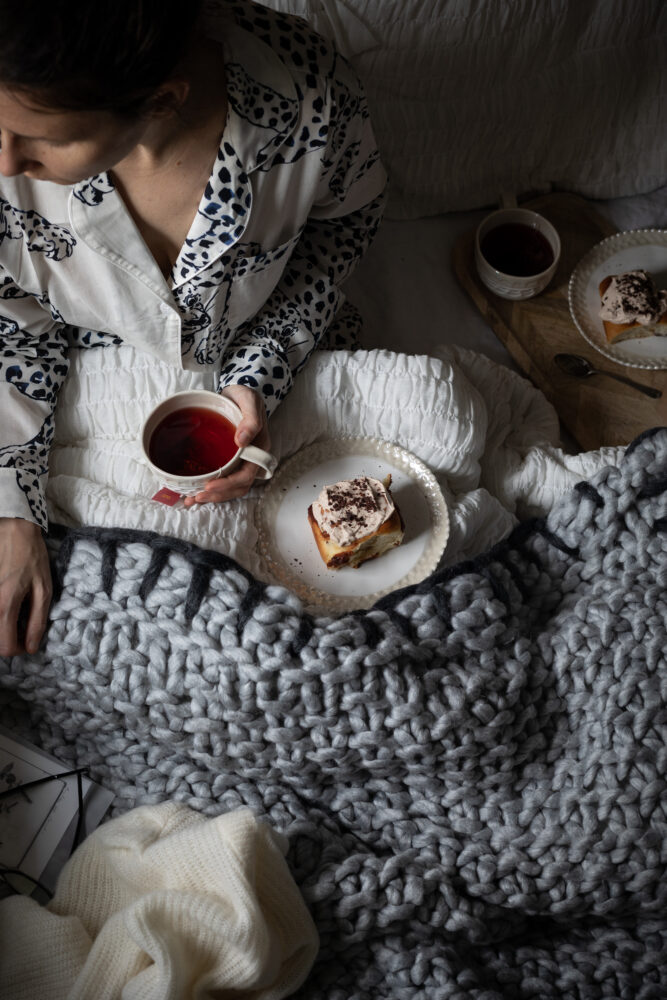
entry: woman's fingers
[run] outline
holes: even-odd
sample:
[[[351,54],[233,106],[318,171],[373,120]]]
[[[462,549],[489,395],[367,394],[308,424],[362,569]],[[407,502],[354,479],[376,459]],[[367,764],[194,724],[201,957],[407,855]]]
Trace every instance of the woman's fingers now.
[[[211,502],[219,502],[232,499],[237,499],[248,493],[260,468],[256,464],[243,461],[238,468],[228,475],[208,482],[200,493],[193,497],[186,498],[184,502],[185,507],[190,507],[196,504]]]
[[[265,446],[259,441],[266,433],[268,441],[268,423],[265,408],[262,400],[258,393],[246,386],[228,386],[221,393],[234,401],[241,411],[242,418],[237,427],[235,438],[236,443],[240,448],[253,443],[261,447]]]
[[[5,657],[13,656],[20,651],[17,635],[17,624],[22,598],[16,593],[9,590],[4,580],[0,587],[0,656]]]
[[[52,594],[50,575],[46,581],[42,578],[33,583],[32,597],[26,629],[25,645],[27,653],[33,653],[37,652],[43,635],[46,629],[48,615]]]
[[[0,656],[13,656],[23,651],[22,633],[19,624],[22,606],[27,601],[27,622],[25,632],[25,648],[30,653],[36,652],[46,627],[49,606],[52,593],[51,577],[47,551],[39,527],[31,522],[16,518],[1,518],[0,523]]]

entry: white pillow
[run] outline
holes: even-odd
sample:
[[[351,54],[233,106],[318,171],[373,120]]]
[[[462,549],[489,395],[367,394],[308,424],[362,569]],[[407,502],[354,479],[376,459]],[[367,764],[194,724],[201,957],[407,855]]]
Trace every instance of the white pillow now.
[[[494,203],[500,191],[526,193],[561,188],[595,198],[613,198],[652,191],[667,183],[667,146],[664,117],[667,94],[667,60],[665,56],[665,8],[661,0],[619,4],[603,0],[555,0],[538,4],[528,0],[499,3],[494,0],[266,0],[264,5],[305,16],[318,31],[333,39],[364,79],[378,143],[391,180],[389,216],[406,218],[481,207]]]

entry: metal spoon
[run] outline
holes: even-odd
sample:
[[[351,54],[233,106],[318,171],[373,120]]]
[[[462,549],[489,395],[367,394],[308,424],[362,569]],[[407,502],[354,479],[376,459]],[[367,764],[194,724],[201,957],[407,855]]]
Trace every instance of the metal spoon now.
[[[662,394],[661,390],[639,383],[625,376],[611,372],[605,369],[597,369],[585,358],[579,355],[566,353],[559,353],[554,356],[554,361],[566,373],[577,378],[585,378],[595,374],[602,374],[631,386],[653,398],[660,398]]]

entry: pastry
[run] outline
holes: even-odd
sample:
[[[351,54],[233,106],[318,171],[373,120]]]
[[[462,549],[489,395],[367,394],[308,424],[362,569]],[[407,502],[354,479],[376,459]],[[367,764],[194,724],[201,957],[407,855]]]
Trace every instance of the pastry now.
[[[667,291],[658,290],[650,274],[642,269],[608,276],[603,279],[599,286],[601,301],[600,315],[603,322],[607,342],[612,344],[631,339],[660,335],[667,335]]]
[[[344,566],[358,567],[364,562],[377,557],[401,543],[405,529],[403,519],[390,493],[391,475],[382,482],[370,477],[360,476],[350,480],[344,480],[323,488],[318,498],[308,509],[308,519],[322,559],[329,569],[338,569]]]

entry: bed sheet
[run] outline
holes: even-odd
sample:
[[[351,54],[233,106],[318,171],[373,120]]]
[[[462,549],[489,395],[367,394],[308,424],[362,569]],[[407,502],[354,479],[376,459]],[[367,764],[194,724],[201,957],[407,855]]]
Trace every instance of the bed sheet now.
[[[271,422],[272,450],[281,461],[314,442],[361,436],[381,439],[407,449],[429,467],[438,480],[449,508],[450,534],[444,558],[447,563],[475,555],[505,537],[522,516],[542,515],[577,481],[618,460],[621,449],[607,449],[571,456],[559,448],[558,416],[543,395],[526,380],[478,353],[443,346],[440,358],[385,351],[316,351]],[[70,370],[59,401],[47,492],[50,521],[71,526],[96,526],[150,530],[229,555],[257,577],[270,583],[271,570],[259,556],[255,515],[263,487],[258,484],[246,497],[220,505],[207,504],[190,508],[165,506],[151,499],[161,485],[143,462],[138,438],[144,418],[162,398],[182,388],[207,388],[206,376],[182,372],[126,346],[72,352]]]

